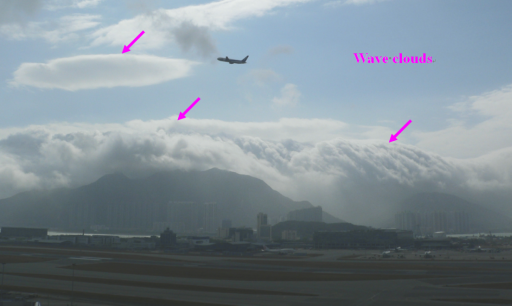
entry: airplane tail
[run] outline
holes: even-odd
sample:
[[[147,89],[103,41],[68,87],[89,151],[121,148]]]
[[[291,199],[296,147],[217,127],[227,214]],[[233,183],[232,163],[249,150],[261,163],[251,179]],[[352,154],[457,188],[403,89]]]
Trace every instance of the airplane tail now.
[[[268,251],[269,250],[267,246],[265,245],[263,245],[263,250]]]
[[[245,63],[249,56],[247,56],[241,61]]]

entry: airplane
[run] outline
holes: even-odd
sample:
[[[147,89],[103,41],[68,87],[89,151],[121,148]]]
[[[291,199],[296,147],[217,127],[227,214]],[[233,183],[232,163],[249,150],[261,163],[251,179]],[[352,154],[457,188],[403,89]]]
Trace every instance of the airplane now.
[[[229,62],[229,64],[245,64],[248,57],[248,56],[241,60],[230,59],[226,56],[225,58],[219,57],[218,60],[221,61],[225,62]]]
[[[380,256],[382,258],[388,258],[392,257],[391,252],[389,251],[384,251],[381,253],[376,253],[370,254],[374,257],[378,257]]]
[[[499,249],[496,250],[487,248],[481,248],[481,246],[478,246],[478,248],[471,249],[468,251],[473,252],[499,252]]]
[[[270,249],[265,245],[263,245],[263,251],[266,252],[272,253],[276,253],[281,255],[292,254],[296,252],[294,249]]]
[[[381,258],[390,258],[391,256],[390,251],[384,251],[381,256],[383,257]]]
[[[431,251],[426,251],[423,256],[425,258],[431,258],[435,257],[432,253],[431,255]]]
[[[400,247],[398,247],[393,250],[396,252],[401,252],[406,251],[408,250]]]

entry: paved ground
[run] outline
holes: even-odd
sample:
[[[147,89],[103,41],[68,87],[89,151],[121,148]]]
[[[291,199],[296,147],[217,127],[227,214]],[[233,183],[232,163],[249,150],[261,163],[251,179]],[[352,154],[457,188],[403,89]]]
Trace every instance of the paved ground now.
[[[3,289],[39,293],[41,301],[50,301],[50,305],[66,305],[74,296],[74,305],[178,305],[191,306],[224,305],[308,306],[317,305],[486,305],[501,305],[512,304],[512,251],[495,254],[484,253],[432,252],[436,255],[434,259],[418,257],[425,252],[404,252],[405,258],[385,258],[367,259],[380,251],[322,250],[320,256],[313,257],[273,256],[257,256],[253,258],[232,258],[213,256],[198,256],[109,252],[64,251],[33,248],[14,248],[0,247],[0,259],[11,259],[5,266]]]

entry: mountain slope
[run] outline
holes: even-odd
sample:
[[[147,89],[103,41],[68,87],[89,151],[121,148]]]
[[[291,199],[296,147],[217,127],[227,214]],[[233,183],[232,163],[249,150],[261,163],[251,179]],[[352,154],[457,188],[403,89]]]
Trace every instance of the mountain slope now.
[[[217,202],[219,219],[233,219],[233,226],[255,226],[257,213],[262,212],[267,213],[270,218],[278,219],[285,216],[290,210],[312,207],[308,201],[296,202],[280,194],[260,179],[214,168],[206,171],[172,171],[157,173],[148,177],[139,179],[131,179],[122,174],[107,175],[88,185],[73,189],[66,189],[26,192],[0,201],[0,226],[32,226],[56,228],[87,228],[93,224],[103,224],[112,228],[119,227],[127,227],[143,229],[151,228],[154,222],[164,222],[166,217],[166,204],[171,201]],[[327,215],[330,220],[337,220],[333,216]]]

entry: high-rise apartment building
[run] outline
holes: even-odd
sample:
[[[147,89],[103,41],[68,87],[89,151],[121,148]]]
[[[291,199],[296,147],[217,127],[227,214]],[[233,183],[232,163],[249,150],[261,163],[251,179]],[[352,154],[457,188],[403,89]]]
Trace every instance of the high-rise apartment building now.
[[[272,226],[268,224],[266,225],[261,225],[259,230],[258,235],[261,240],[271,240],[272,238]]]
[[[218,226],[218,222],[217,203],[215,202],[211,202],[209,203],[205,203],[203,206],[203,230],[207,232],[214,232],[217,230]]]
[[[260,212],[257,216],[257,232],[258,236],[260,236],[261,230],[261,226],[263,225],[267,225],[268,223],[268,219],[267,214],[261,213]]]
[[[195,233],[200,229],[209,232],[215,232],[218,227],[218,212],[217,203],[213,202],[204,203],[172,201],[168,203],[167,210],[167,221],[173,231],[180,233]]]
[[[283,230],[281,234],[281,238],[284,240],[296,240],[298,239],[297,234],[298,233],[294,230]]]
[[[167,210],[167,220],[169,221],[171,230],[178,233],[192,233],[198,230],[201,226],[201,220],[200,216],[202,212],[200,204],[195,202],[172,201],[168,203]]]
[[[420,213],[416,212],[405,211],[395,215],[395,224],[396,228],[404,230],[409,230],[413,231],[415,235],[430,235],[436,232],[440,232],[440,231],[451,234],[463,234],[470,233],[471,229],[470,224],[470,215],[466,212],[447,212],[443,211],[425,212]]]
[[[225,219],[223,220],[222,221],[222,228],[231,228],[232,226],[232,221],[229,219]]]

